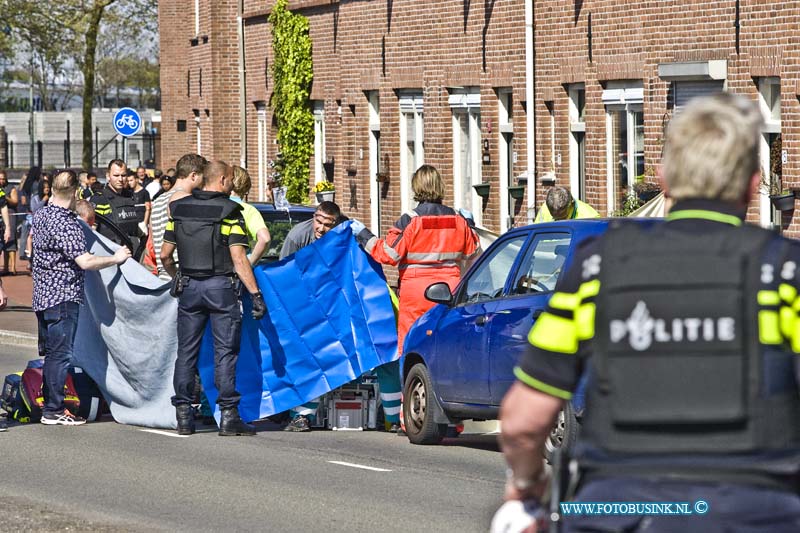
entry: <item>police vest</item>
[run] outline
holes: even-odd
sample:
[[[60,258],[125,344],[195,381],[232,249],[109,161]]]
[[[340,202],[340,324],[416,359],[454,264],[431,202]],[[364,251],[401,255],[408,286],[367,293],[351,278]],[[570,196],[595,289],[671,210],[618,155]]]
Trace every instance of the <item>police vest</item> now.
[[[786,241],[765,230],[745,225],[713,236],[677,233],[668,223],[649,229],[627,226],[610,230],[604,239],[599,293],[596,302],[596,327],[582,436],[587,445],[611,452],[654,454],[726,454],[800,450],[800,402],[794,368],[794,355],[782,345],[778,324],[778,307],[764,308],[760,292],[773,292],[777,298]],[[774,344],[762,342],[769,336]]]
[[[92,196],[91,201],[95,206],[97,213],[110,218],[113,223],[125,234],[131,236],[138,236],[139,232],[138,223],[141,219],[137,210],[132,196],[126,190],[126,194],[116,194],[106,188],[102,194]],[[111,231],[100,232],[107,235],[114,240],[118,239]],[[103,230],[102,225],[99,229]]]
[[[235,271],[228,244],[228,236],[223,234],[222,227],[223,220],[239,214],[241,206],[222,193],[211,193],[204,191],[193,191],[192,195],[176,200],[170,204],[170,210],[174,225],[174,229],[181,273],[191,277],[207,277],[217,275],[232,275]]]

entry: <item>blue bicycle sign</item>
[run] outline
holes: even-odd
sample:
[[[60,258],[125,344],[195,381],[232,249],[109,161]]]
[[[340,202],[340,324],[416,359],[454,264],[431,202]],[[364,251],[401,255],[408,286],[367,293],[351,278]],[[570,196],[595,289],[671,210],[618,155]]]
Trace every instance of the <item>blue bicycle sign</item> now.
[[[125,137],[129,137],[135,135],[139,131],[142,124],[141,117],[137,111],[129,107],[125,107],[117,111],[113,118],[113,123],[115,131],[119,134]]]

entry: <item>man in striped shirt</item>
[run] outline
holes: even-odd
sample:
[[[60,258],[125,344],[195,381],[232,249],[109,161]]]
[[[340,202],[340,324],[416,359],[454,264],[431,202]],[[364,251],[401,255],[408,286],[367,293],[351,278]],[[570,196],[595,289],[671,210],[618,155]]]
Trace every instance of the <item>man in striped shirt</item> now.
[[[190,195],[192,190],[203,185],[203,169],[208,163],[205,158],[197,154],[186,154],[180,158],[176,165],[175,184],[170,190],[163,193],[153,202],[151,216],[151,232],[154,246],[159,277],[167,282],[171,278],[164,268],[160,256],[166,225],[169,218],[169,205],[172,201]],[[177,264],[177,255],[173,256]]]

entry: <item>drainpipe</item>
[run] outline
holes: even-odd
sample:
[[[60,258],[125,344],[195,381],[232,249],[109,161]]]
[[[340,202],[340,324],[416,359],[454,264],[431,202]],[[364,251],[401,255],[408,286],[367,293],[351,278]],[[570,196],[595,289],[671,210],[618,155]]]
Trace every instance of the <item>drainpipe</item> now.
[[[535,137],[535,76],[534,23],[534,0],[526,0],[525,5],[525,50],[526,72],[526,90],[527,112],[526,118],[527,136],[527,157],[528,167],[527,174],[528,198],[533,206],[536,202],[536,185],[535,176],[536,160]]]
[[[241,138],[240,151],[240,166],[247,169],[247,162],[248,158],[247,149],[247,124],[246,101],[246,82],[245,49],[244,22],[243,14],[244,8],[244,0],[238,0],[237,17],[238,54],[239,94],[240,134]]]

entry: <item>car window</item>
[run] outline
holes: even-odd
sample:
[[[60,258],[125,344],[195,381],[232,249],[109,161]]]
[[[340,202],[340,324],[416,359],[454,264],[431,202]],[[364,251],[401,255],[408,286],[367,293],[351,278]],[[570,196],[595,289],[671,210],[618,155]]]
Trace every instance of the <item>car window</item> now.
[[[526,240],[529,235],[523,234],[500,243],[491,251],[491,255],[483,259],[476,269],[472,271],[464,286],[465,287],[460,296],[459,303],[473,303],[498,297],[502,295],[504,287],[515,260]]]
[[[518,270],[511,292],[517,295],[553,291],[561,273],[569,251],[571,236],[565,233],[537,234]]]
[[[292,213],[281,210],[274,211],[261,211],[262,216],[271,235],[271,240],[266,250],[258,264],[266,263],[278,260],[282,246],[291,228],[301,222],[308,220],[313,216],[313,212],[300,211]]]

